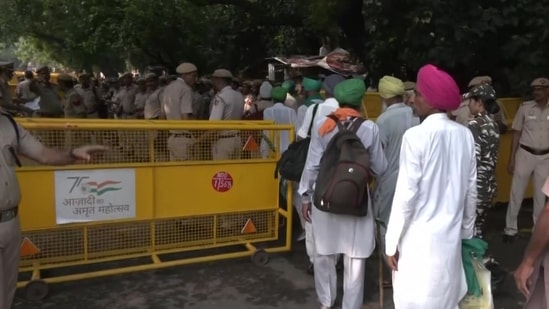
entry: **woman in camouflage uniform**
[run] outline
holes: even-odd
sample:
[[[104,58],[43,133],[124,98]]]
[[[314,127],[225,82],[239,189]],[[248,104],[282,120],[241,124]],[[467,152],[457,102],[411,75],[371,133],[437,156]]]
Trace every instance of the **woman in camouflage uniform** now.
[[[496,101],[496,93],[490,84],[482,84],[472,89],[466,96],[469,101],[469,109],[474,118],[470,120],[469,127],[474,136],[477,162],[477,194],[478,198],[477,207],[477,217],[475,225],[475,236],[479,238],[483,238],[484,230],[484,226],[487,210],[492,207],[493,198],[495,197],[497,188],[495,172],[498,155],[499,139],[500,135],[498,126],[492,115],[499,113],[499,106]]]

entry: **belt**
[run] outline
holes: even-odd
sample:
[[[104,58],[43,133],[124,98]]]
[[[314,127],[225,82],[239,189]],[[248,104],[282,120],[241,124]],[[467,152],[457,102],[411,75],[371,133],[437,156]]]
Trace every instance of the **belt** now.
[[[181,137],[190,138],[194,138],[192,134],[190,133],[170,133],[170,136],[175,137]]]
[[[0,223],[9,221],[13,219],[17,216],[18,212],[18,207],[14,207],[14,208],[6,210],[0,211]]]
[[[236,137],[237,135],[235,134],[231,134],[233,135],[222,135],[218,136],[219,139],[223,139]]]
[[[534,149],[530,147],[526,146],[522,144],[519,146],[526,151],[534,155],[542,155],[549,154],[549,149],[542,150]]]

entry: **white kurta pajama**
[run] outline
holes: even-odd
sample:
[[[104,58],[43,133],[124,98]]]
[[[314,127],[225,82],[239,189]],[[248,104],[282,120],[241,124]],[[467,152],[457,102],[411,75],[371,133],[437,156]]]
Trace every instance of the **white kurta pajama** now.
[[[399,174],[386,236],[386,255],[393,256],[399,250],[398,271],[394,272],[393,296],[396,309],[457,309],[459,301],[466,295],[467,287],[462,263],[461,240],[473,238],[476,204],[476,161],[473,135],[467,128],[449,119],[446,114],[438,113],[429,116],[418,126],[409,129],[404,135],[401,149]]]
[[[344,284],[343,309],[357,309],[362,307],[363,301],[365,259],[370,256],[375,247],[375,229],[374,216],[371,205],[367,216],[361,217],[338,215],[320,211],[313,206],[311,210],[312,230],[315,243],[315,253],[314,263],[316,292],[322,306],[329,307],[333,306],[336,298],[336,290],[337,276],[335,267],[338,254],[344,254]],[[322,137],[318,133],[320,127],[326,119],[325,115],[314,122],[309,150],[299,189],[300,195],[307,194],[310,198],[313,193],[313,187],[317,177],[320,160],[330,140],[337,132],[337,128]],[[364,121],[356,133],[370,153],[370,167],[375,175],[381,174],[385,169],[387,164],[379,137],[379,131],[377,125],[370,121]]]
[[[302,119],[298,119],[296,122],[296,136],[303,139],[307,138],[309,129],[311,122],[320,119],[325,119],[325,117],[339,108],[339,102],[334,98],[328,98],[323,102],[318,104],[316,114],[313,115],[314,108],[316,104],[311,105],[305,109],[302,109]],[[312,223],[308,222],[304,222],[303,226],[304,226],[306,238],[306,250],[310,263],[314,264],[314,256],[315,252],[314,243],[314,239]],[[299,193],[299,184],[294,187],[294,196],[299,197],[299,203],[301,203],[301,199]],[[301,204],[297,208],[300,220],[304,221],[301,209]]]

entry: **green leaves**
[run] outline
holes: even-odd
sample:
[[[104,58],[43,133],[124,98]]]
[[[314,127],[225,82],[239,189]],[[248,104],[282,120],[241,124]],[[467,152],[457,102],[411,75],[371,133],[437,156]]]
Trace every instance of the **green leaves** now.
[[[549,0],[532,1],[528,0],[488,0],[479,2],[454,0],[439,1],[431,0],[171,0],[160,1],[137,0],[4,0],[3,17],[0,21],[0,42],[16,42],[20,58],[44,61],[56,61],[76,69],[88,69],[96,65],[105,71],[116,73],[125,70],[127,62],[137,69],[157,63],[173,70],[180,61],[193,61],[205,74],[221,66],[235,71],[252,66],[259,75],[265,68],[263,59],[272,55],[317,54],[321,37],[329,36],[335,44],[355,51],[376,75],[399,74],[400,66],[405,63],[414,71],[427,62],[437,63],[451,71],[463,85],[475,74],[491,74],[504,94],[520,93],[532,79],[549,71],[549,28],[545,25],[549,15]]]

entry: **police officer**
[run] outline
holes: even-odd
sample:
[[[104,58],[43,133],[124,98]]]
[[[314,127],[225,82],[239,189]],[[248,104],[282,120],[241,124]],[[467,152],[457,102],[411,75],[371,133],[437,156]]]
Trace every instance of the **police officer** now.
[[[100,99],[97,93],[97,89],[95,87],[92,83],[91,75],[87,73],[83,73],[79,75],[79,84],[74,87],[77,92],[83,99],[84,106],[86,111],[86,115],[85,118],[92,118],[94,119],[99,118],[98,108],[99,110]]]
[[[65,103],[64,101],[65,118],[86,118],[88,113],[87,112],[87,108],[85,104],[85,100],[78,91],[74,87],[75,82],[72,76],[63,73],[59,75],[57,79],[60,90],[64,93]]]
[[[473,119],[473,115],[470,113],[468,99],[464,99],[458,108],[450,114],[451,118],[457,122],[463,125],[468,126],[470,120]],[[498,101],[499,108],[499,112],[493,116],[494,120],[497,122],[500,133],[504,133],[507,129],[508,126],[504,110],[500,103]],[[492,78],[489,76],[476,76],[468,83],[469,92],[473,90],[476,87],[482,84],[487,84],[492,85]]]
[[[13,77],[14,66],[12,62],[0,62],[0,107],[6,110],[13,112],[17,112],[28,113],[32,114],[32,111],[25,107],[21,105],[14,103],[14,101],[19,101],[23,102],[23,100],[13,99],[10,92],[8,83]]]
[[[217,92],[216,96],[213,99],[213,103],[211,108],[210,119],[215,121],[224,120],[241,120],[244,109],[244,98],[242,94],[231,87],[232,77],[232,73],[225,69],[217,69],[212,75],[212,80],[213,86]],[[220,131],[213,135],[212,152],[212,158],[215,160],[220,160],[239,159],[241,154],[242,146],[241,138],[237,131],[233,130]]]
[[[549,78],[537,78],[531,84],[533,97],[532,101],[524,102],[517,111],[512,126],[514,132],[512,146],[508,164],[508,171],[513,174],[509,205],[508,205],[504,235],[504,241],[512,241],[518,232],[517,217],[520,210],[526,188],[532,175],[534,187],[534,204],[533,219],[535,223],[544,206],[545,198],[542,189],[545,180],[549,174]]]
[[[117,106],[117,115],[123,119],[137,119],[135,100],[138,89],[137,85],[134,83],[133,74],[128,71],[120,76],[119,80],[121,86],[115,98]],[[119,131],[119,139],[120,145],[126,155],[132,156],[136,153],[138,145],[135,143],[134,132],[130,131]]]
[[[138,88],[134,82],[132,73],[128,72],[122,75],[119,79],[121,86],[117,95],[116,98],[118,104],[118,108],[119,114],[122,119],[136,119],[136,113],[135,98]]]
[[[450,115],[452,119],[459,123],[464,124],[462,125],[468,126],[469,120],[473,117],[469,110],[469,99],[464,99],[460,105],[456,110],[452,111]],[[468,86],[469,92],[475,87],[479,85],[484,83],[491,84],[492,80],[490,76],[476,76],[469,82]]]
[[[136,117],[138,119],[144,119],[144,112],[146,101],[148,97],[147,88],[147,84],[145,80],[145,78],[140,77],[137,79],[137,83],[138,89],[136,93],[135,99]]]
[[[191,63],[182,63],[175,69],[179,77],[165,87],[162,97],[162,108],[167,120],[188,120],[195,119],[195,115],[193,115],[193,88],[197,81],[197,67]],[[195,138],[190,131],[182,130],[171,130],[168,138],[167,145],[170,155],[170,160],[175,160],[180,161],[192,159],[192,148],[195,143]]]
[[[162,114],[161,105],[161,100],[163,93],[164,88],[160,87],[158,74],[150,72],[152,73],[147,73],[144,77],[147,89],[147,97],[144,108],[144,118],[150,120],[154,120],[163,119],[166,117]]]
[[[64,117],[63,105],[58,91],[58,87],[50,83],[51,73],[49,66],[41,66],[36,71],[38,78],[32,81],[29,86],[30,90],[39,96],[40,96],[39,109],[34,115],[38,117],[49,118],[60,118]]]
[[[106,151],[106,146],[86,146],[70,150],[60,150],[47,148],[23,128],[13,123],[6,114],[0,114],[0,161],[0,284],[0,309],[10,309],[14,297],[18,276],[19,253],[21,240],[20,224],[17,217],[20,198],[20,191],[15,171],[15,167],[18,162],[16,154],[21,154],[44,165],[63,165],[75,163],[78,159],[88,161],[94,153]],[[16,135],[19,131],[19,139]]]

